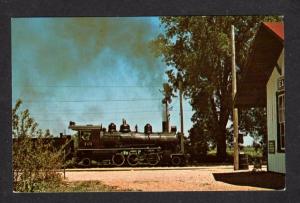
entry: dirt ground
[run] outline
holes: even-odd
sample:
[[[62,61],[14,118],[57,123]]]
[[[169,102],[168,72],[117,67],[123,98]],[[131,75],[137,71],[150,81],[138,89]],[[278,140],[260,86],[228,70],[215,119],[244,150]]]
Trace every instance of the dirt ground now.
[[[114,168],[112,172],[111,169],[103,169],[75,170],[68,170],[66,173],[66,181],[100,181],[106,185],[118,188],[121,190],[150,191],[237,191],[260,190],[265,190],[284,189],[284,175],[271,173],[266,171],[254,172],[250,170],[234,171],[232,166],[206,166],[204,167],[162,168]]]

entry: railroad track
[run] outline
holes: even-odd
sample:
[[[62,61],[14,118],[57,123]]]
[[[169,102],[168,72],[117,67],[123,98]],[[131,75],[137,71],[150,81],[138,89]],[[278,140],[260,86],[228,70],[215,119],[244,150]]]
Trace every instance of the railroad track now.
[[[109,167],[103,168],[79,168],[65,169],[66,172],[86,172],[105,171],[144,171],[163,170],[206,170],[213,170],[217,168],[220,169],[233,169],[233,166],[231,165],[222,165],[220,166],[195,166],[177,167],[119,167],[107,168]]]

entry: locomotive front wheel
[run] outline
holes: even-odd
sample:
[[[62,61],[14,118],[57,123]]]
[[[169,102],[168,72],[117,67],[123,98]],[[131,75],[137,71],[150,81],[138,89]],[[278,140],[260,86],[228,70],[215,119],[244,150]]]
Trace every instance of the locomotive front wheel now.
[[[154,166],[155,166],[159,163],[160,159],[159,155],[155,153],[151,153],[153,154],[148,154],[147,157],[147,161],[149,165]]]
[[[125,158],[123,154],[118,153],[118,154],[113,155],[112,160],[113,164],[117,166],[122,166],[125,162]]]
[[[129,154],[127,157],[127,161],[130,166],[134,166],[138,165],[138,155],[136,154]]]
[[[91,165],[91,160],[88,158],[83,158],[82,161],[81,161],[83,166],[86,167],[90,167]]]
[[[173,166],[180,166],[182,162],[182,161],[181,157],[177,156],[173,156],[171,161]]]

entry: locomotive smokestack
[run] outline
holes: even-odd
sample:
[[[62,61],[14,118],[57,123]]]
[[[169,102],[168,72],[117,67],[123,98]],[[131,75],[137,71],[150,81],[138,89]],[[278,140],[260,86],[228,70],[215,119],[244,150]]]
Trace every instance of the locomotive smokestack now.
[[[162,132],[168,132],[168,115],[167,111],[166,106],[167,105],[163,104],[162,117]]]

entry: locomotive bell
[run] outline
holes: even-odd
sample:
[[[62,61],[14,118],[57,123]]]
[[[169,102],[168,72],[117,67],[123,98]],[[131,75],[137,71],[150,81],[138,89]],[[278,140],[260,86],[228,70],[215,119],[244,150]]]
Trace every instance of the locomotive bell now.
[[[152,132],[152,126],[148,123],[147,123],[144,128],[144,133],[147,134],[151,134]]]

